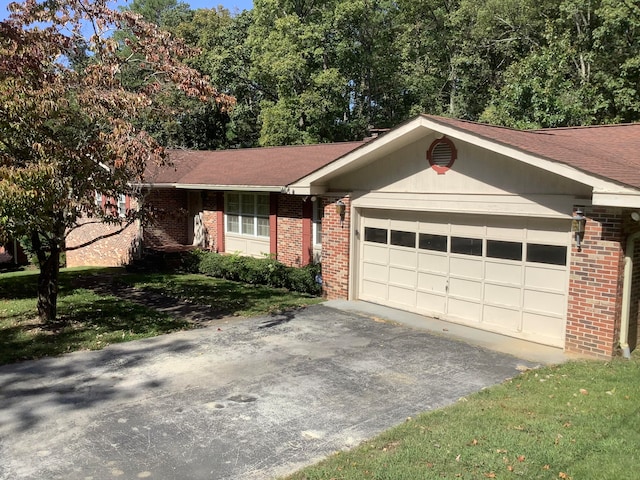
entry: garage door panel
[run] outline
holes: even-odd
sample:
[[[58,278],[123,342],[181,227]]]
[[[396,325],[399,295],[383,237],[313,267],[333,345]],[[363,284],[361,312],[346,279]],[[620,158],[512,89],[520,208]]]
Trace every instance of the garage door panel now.
[[[386,301],[387,297],[387,290],[388,288],[386,284],[378,282],[364,279],[362,283],[363,287],[361,296],[363,299],[375,301],[382,302]]]
[[[425,312],[432,314],[441,314],[445,313],[446,303],[446,296],[443,294],[439,295],[435,293],[431,293],[419,291],[416,294],[416,303],[418,311]]]
[[[520,313],[519,309],[508,308],[490,305],[485,305],[483,312],[483,323],[490,325],[495,328],[503,329],[514,332],[519,330],[520,318]]]
[[[417,281],[417,273],[414,269],[414,271],[402,268],[390,267],[389,270],[389,283],[399,286],[405,286],[414,289],[416,285]]]
[[[467,298],[475,300],[480,300],[482,297],[482,284],[472,279],[465,279],[450,277],[449,282],[449,294],[459,297]]]
[[[522,267],[521,263],[514,263],[498,262],[490,260],[487,260],[485,266],[485,280],[490,281],[520,285],[522,282]]]
[[[376,264],[370,263],[363,263],[363,279],[368,280],[376,281],[381,283],[385,283],[388,275],[387,266],[383,265]]]
[[[485,283],[484,294],[484,301],[494,305],[501,305],[515,307],[519,308],[522,302],[521,288],[517,286],[499,285],[495,284]]]
[[[524,298],[523,307],[526,311],[553,314],[559,316],[563,316],[566,304],[566,297],[562,294],[550,292],[545,292],[533,290],[524,290]]]
[[[539,288],[547,290],[552,290],[560,293],[564,293],[566,289],[566,277],[567,279],[566,269],[562,268],[556,268],[540,266],[525,266],[525,286],[531,288]]]
[[[450,275],[476,279],[482,279],[483,275],[483,265],[482,261],[475,258],[459,257],[452,257],[450,259]]]
[[[445,275],[432,273],[418,272],[418,289],[420,290],[436,292],[443,294],[446,294],[447,278],[449,278]]]
[[[387,264],[389,256],[389,251],[386,245],[364,244],[362,251],[362,258],[365,262],[369,261],[373,261],[379,263]]]
[[[564,330],[565,328],[564,321],[560,318],[525,312],[523,314],[522,331],[529,339],[543,343],[560,347],[564,346]]]
[[[389,250],[389,263],[392,265],[409,267],[415,270],[417,262],[416,250],[409,250],[393,249],[393,248]]]
[[[414,290],[403,288],[397,287],[393,285],[390,285],[388,291],[389,301],[395,304],[400,304],[406,307],[414,308],[416,301],[416,294]]]
[[[422,271],[448,273],[449,269],[449,260],[448,256],[435,254],[425,253],[420,252],[418,255],[418,268]]]
[[[447,307],[447,314],[459,318],[475,322],[479,322],[481,313],[481,307],[479,302],[474,302],[462,299],[454,298],[450,296]]]

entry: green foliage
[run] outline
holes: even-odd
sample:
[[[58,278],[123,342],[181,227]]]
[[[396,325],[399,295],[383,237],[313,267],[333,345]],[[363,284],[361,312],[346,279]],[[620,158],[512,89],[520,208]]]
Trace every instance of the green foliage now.
[[[276,288],[286,288],[292,291],[314,295],[319,295],[321,291],[321,286],[317,281],[320,270],[320,265],[312,265],[300,268],[286,266],[272,257],[256,258],[236,254],[228,255],[223,255],[215,253],[204,253],[199,255],[199,272],[209,276],[256,285],[263,285]]]

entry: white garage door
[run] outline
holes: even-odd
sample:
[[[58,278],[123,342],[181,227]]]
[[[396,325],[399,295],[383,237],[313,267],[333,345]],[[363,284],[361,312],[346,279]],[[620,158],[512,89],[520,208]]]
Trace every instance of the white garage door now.
[[[564,338],[568,285],[568,250],[570,238],[565,220],[411,213],[363,210],[360,230],[359,298],[365,300],[470,325],[520,338],[560,347],[564,346]]]

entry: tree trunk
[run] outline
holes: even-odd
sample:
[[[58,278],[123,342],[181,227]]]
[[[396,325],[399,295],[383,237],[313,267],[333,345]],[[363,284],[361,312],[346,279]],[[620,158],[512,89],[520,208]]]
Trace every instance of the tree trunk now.
[[[38,279],[38,290],[37,309],[40,320],[44,323],[52,322],[56,319],[57,311],[58,280],[59,272],[60,246],[55,242],[50,243],[48,250],[44,247],[38,233],[32,233],[32,245],[37,255],[40,269],[40,273]]]

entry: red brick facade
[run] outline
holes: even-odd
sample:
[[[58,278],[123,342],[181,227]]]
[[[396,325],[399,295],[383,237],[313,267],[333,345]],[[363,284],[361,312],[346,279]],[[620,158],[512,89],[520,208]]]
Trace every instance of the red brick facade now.
[[[349,196],[339,199],[345,204],[343,216],[337,210],[337,199],[324,200],[324,215],[322,223],[322,262],[323,294],[329,299],[347,299],[349,292],[349,266],[351,209]]]
[[[139,251],[140,243],[138,222],[134,222],[119,233],[120,226],[94,222],[89,219],[84,219],[77,228],[69,232],[66,241],[66,263],[67,267],[86,266],[121,266],[129,263]],[[81,248],[73,249],[86,242],[101,237],[103,238]]]
[[[188,213],[186,209],[187,205],[187,192],[184,190],[168,189],[155,189],[149,192],[144,202],[154,210],[154,219],[152,223],[144,227],[143,239],[146,247],[157,247],[171,245],[186,245],[188,242]]]
[[[277,199],[277,259],[286,265],[299,267],[307,265],[311,262],[313,255],[312,248],[310,244],[311,228],[311,223],[310,218],[311,212],[307,204],[311,203],[311,199],[305,199],[299,196],[280,194]]]
[[[622,281],[624,265],[624,240],[622,228],[622,213],[620,209],[613,208],[593,207],[586,212],[587,219],[582,249],[578,251],[574,241],[572,248],[565,346],[565,351],[599,357],[610,357],[614,355],[618,345],[621,313]]]

